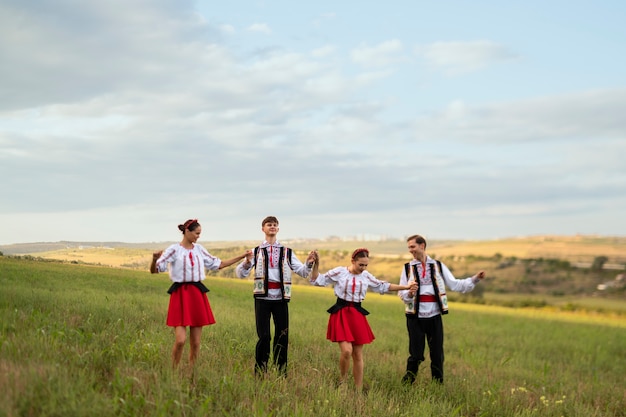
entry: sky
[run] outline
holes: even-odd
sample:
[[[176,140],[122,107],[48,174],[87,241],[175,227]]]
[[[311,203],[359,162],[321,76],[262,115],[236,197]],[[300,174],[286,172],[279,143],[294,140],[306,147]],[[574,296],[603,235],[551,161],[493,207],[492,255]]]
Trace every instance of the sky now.
[[[162,242],[181,239],[176,225],[197,217],[203,228],[201,241],[262,240],[261,219],[272,214],[280,220],[279,239],[340,237],[401,238],[417,233],[431,239],[479,240],[540,235],[626,235],[626,3],[621,0],[483,1],[314,1],[64,0],[0,1],[0,244],[70,241]]]

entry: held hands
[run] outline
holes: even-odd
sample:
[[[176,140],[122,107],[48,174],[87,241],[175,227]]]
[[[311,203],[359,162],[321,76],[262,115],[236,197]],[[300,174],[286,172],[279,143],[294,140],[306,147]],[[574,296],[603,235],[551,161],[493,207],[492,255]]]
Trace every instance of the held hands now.
[[[315,264],[319,264],[319,255],[317,251],[318,250],[314,250],[310,252],[307,258],[306,262],[308,265]]]
[[[253,251],[251,250],[247,250],[242,257],[243,259],[244,257],[244,264],[245,268],[248,268],[252,263],[253,255]]]
[[[416,282],[415,281],[411,281],[406,287],[407,290],[409,290],[409,295],[410,297],[414,297],[418,289],[418,286]]]
[[[309,253],[306,262],[307,267],[310,268],[310,273],[308,277],[310,283],[314,283],[319,275],[319,255],[317,251],[318,250],[314,250]]]
[[[159,259],[163,252],[162,250],[160,251],[154,252],[150,266],[150,272],[153,273],[153,274],[158,272],[156,265],[157,260]]]

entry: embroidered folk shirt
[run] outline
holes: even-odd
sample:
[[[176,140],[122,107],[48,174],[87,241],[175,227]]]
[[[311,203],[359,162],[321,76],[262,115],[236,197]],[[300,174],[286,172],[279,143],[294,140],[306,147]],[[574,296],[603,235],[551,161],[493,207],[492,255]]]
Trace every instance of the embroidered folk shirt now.
[[[437,273],[438,268],[435,260],[427,256],[424,264],[414,258],[410,262],[410,275],[408,278],[404,269],[401,274],[400,281],[400,285],[406,285],[414,279],[413,274],[413,265],[417,265],[420,293],[419,295],[435,295],[435,291],[433,285],[430,274],[431,269],[430,264],[434,264],[433,270]],[[441,263],[441,274],[446,287],[451,290],[457,292],[466,293],[472,291],[479,280],[476,276],[469,277],[464,279],[456,279],[446,265]],[[418,315],[421,318],[428,318],[441,314],[439,306],[436,301],[420,301]],[[409,296],[409,290],[400,290],[397,295],[406,303],[413,302],[413,298]]]
[[[277,241],[271,244],[265,240],[259,247],[259,249],[266,248],[268,253],[267,261],[268,265],[268,282],[280,283],[280,271],[281,265],[279,265],[280,249],[283,245]],[[311,268],[308,267],[299,260],[292,250],[290,260],[285,259],[285,264],[290,265],[290,268],[284,268],[294,272],[304,278],[310,274]],[[257,263],[256,259],[250,262],[245,259],[235,267],[235,273],[237,277],[242,278],[248,277],[252,269]],[[271,300],[279,300],[283,299],[281,288],[267,288],[267,297],[259,297],[260,299]],[[263,256],[260,249],[257,253],[257,257]],[[257,270],[256,274],[262,274],[262,271]],[[290,282],[290,276],[286,279]],[[288,254],[285,249],[285,256]]]
[[[382,294],[389,292],[390,283],[375,278],[368,270],[356,275],[351,273],[347,267],[336,267],[325,273],[318,275],[317,279],[310,282],[314,285],[319,286],[325,286],[334,282],[334,293],[339,298],[349,302],[362,302],[365,298],[366,293],[369,287]]]
[[[185,282],[200,282],[206,278],[205,269],[212,270],[217,270],[221,264],[221,260],[208,252],[204,247],[199,244],[194,244],[192,249],[187,249],[178,243],[172,245],[165,249],[156,262],[156,267],[159,272],[165,272],[169,268],[170,279],[174,282],[182,283]]]

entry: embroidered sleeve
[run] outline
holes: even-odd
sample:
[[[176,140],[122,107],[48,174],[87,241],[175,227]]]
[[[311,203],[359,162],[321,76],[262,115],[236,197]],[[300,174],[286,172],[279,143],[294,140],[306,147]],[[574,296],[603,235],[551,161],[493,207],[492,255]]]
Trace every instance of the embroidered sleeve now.
[[[218,258],[212,255],[203,247],[199,245],[198,245],[202,257],[203,263],[205,268],[209,270],[218,270],[220,265],[221,265],[221,259]]]
[[[325,286],[331,283],[328,281],[338,282],[339,278],[341,274],[342,267],[337,267],[323,274],[318,275],[317,279],[313,283],[314,285],[319,286]]]
[[[163,272],[167,271],[167,265],[175,260],[175,255],[176,251],[174,247],[170,246],[164,251],[156,262],[156,267],[159,272]]]
[[[368,287],[373,289],[380,293],[381,294],[383,294],[389,291],[389,287],[390,285],[388,282],[382,281],[373,276],[372,274],[366,271],[365,275],[368,280]]]

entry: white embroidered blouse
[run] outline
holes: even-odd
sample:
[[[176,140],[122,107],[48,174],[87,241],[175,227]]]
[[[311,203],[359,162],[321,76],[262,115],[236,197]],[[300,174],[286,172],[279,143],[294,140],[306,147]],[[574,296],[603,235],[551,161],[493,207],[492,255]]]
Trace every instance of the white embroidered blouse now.
[[[164,272],[169,268],[170,279],[174,282],[198,282],[204,280],[206,277],[205,269],[212,270],[217,270],[221,264],[221,260],[211,254],[203,247],[199,244],[195,243],[192,249],[187,249],[178,243],[170,246],[164,250],[162,254],[156,262],[156,267],[159,272]]]
[[[334,292],[337,297],[349,302],[362,302],[365,298],[368,287],[382,294],[389,292],[390,283],[377,279],[370,273],[366,271],[356,275],[349,272],[348,267],[337,267],[323,274],[318,275],[317,279],[310,283],[317,286],[325,286],[334,282]]]

